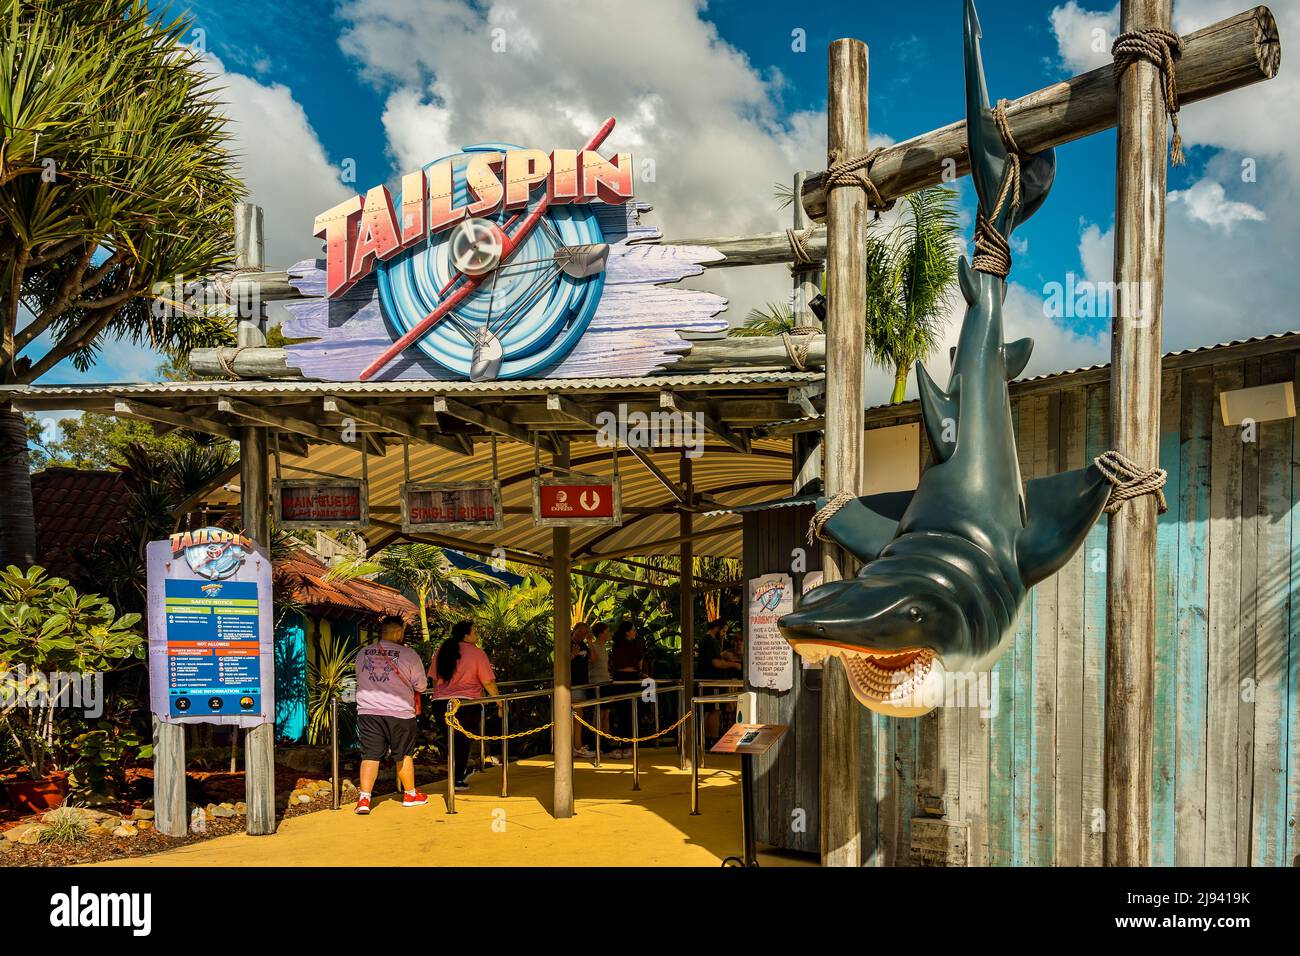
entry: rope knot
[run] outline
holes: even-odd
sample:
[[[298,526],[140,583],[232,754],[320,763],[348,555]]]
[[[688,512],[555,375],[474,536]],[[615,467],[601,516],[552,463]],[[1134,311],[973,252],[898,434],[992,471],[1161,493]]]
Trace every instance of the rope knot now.
[[[807,371],[807,359],[814,335],[822,334],[822,329],[818,326],[794,326],[790,331],[781,333],[781,338],[791,362],[798,371]]]
[[[1116,513],[1126,500],[1150,494],[1157,495],[1158,514],[1163,514],[1168,510],[1163,488],[1167,480],[1167,472],[1160,468],[1144,469],[1118,451],[1111,450],[1094,459],[1094,463],[1113,487],[1110,497],[1104,511],[1108,514]]]
[[[834,516],[837,511],[850,501],[855,500],[856,496],[849,492],[841,491],[828,500],[814,515],[810,521],[807,536],[807,544],[812,545],[816,539],[825,542],[834,543],[834,539],[824,535],[822,530],[825,524]]]
[[[869,208],[875,211],[875,218],[879,220],[881,212],[894,208],[895,200],[884,200],[878,188],[871,178],[871,167],[877,157],[882,151],[884,147],[877,147],[860,156],[839,160],[830,165],[825,175],[824,185],[827,190],[842,186],[856,186],[863,189],[867,194]]]
[[[1115,66],[1117,79],[1126,67],[1142,59],[1151,62],[1162,74],[1166,108],[1170,116],[1173,134],[1170,151],[1171,165],[1178,166],[1185,165],[1178,115],[1180,107],[1176,84],[1175,61],[1181,54],[1181,38],[1172,31],[1153,28],[1122,33],[1116,38],[1111,51]]]
[[[808,250],[807,243],[814,233],[814,228],[810,227],[801,231],[790,227],[785,231],[796,268],[816,265],[820,262],[812,256]]]

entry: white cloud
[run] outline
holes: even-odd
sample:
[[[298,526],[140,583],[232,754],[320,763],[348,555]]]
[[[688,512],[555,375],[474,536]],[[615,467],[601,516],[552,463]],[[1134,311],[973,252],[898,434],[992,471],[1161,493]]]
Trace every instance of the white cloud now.
[[[320,241],[311,236],[311,225],[317,213],[347,198],[350,191],[338,180],[339,168],[331,164],[303,109],[287,86],[277,83],[265,84],[243,74],[227,71],[221,60],[209,55],[207,69],[218,74],[217,82],[231,122],[229,127],[239,164],[239,173],[248,190],[247,200],[264,208],[265,256],[268,268],[280,268],[319,254]]]
[[[1049,18],[1058,46],[1058,50],[1063,66],[1073,74],[1086,72],[1111,61],[1110,48],[1119,30],[1119,4],[1109,10],[1096,12],[1084,9],[1074,0],[1070,0],[1065,5],[1053,9]]]
[[[1208,179],[1202,179],[1186,190],[1169,192],[1168,203],[1181,202],[1185,204],[1187,217],[1192,220],[1221,228],[1225,235],[1231,233],[1234,225],[1244,221],[1263,221],[1268,218],[1263,211],[1248,203],[1229,200],[1221,183]]]

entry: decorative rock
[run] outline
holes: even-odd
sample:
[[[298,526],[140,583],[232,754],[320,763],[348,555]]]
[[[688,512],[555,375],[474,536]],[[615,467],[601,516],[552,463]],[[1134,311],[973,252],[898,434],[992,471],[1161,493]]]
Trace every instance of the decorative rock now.
[[[236,814],[242,816],[247,814],[247,807],[245,802],[241,801],[234,805],[234,807]]]
[[[155,818],[155,811],[143,808],[137,808],[132,811],[132,819],[150,821]]]
[[[41,835],[49,828],[43,824],[32,824],[24,829],[22,835],[18,838],[17,842],[24,845],[35,845],[40,842]]]
[[[14,843],[4,840],[0,840],[0,855],[1,855],[14,851]]]
[[[154,829],[154,823],[152,820],[144,819],[136,821],[135,825],[138,830],[142,832],[148,830]]]
[[[19,843],[22,835],[32,824],[19,824],[0,833],[5,843]]]
[[[93,825],[86,830],[86,835],[96,838],[102,838],[112,835],[116,825],[112,827],[105,825]]]
[[[228,818],[233,817],[237,814],[233,807],[224,803],[212,809],[211,814],[213,818]]]
[[[137,828],[129,823],[124,822],[112,831],[112,835],[116,837],[133,837],[137,835]]]

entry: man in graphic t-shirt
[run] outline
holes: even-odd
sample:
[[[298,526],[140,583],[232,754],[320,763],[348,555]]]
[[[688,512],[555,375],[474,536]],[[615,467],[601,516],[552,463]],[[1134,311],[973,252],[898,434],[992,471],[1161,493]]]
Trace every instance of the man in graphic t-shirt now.
[[[360,790],[355,812],[363,816],[370,813],[371,795],[382,759],[391,751],[403,791],[402,807],[417,807],[427,803],[427,796],[415,789],[413,754],[417,739],[416,703],[418,695],[427,688],[428,682],[421,659],[415,651],[403,645],[406,625],[400,617],[390,616],[381,622],[381,640],[360,650],[356,657],[358,730],[361,745]]]

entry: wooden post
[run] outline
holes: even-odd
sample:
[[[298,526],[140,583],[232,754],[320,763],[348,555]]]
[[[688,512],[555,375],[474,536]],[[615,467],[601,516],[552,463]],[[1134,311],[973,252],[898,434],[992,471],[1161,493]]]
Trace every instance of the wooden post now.
[[[234,221],[236,254],[235,269],[264,270],[264,223],[262,207],[249,203],[236,203]],[[237,346],[243,348],[256,348],[266,346],[265,328],[262,319],[260,297],[253,300],[256,311],[255,315],[240,315],[237,324]],[[235,296],[236,303],[246,301],[243,296]]]
[[[263,548],[270,549],[269,495],[270,485],[268,443],[266,429],[256,426],[245,426],[240,433],[240,488],[243,531]],[[248,730],[245,736],[246,830],[249,835],[273,834],[276,828],[274,762],[274,721],[269,720]],[[273,679],[272,675],[263,675],[264,679]]]
[[[553,609],[554,617],[553,695],[552,717],[555,727],[553,751],[554,766],[553,815],[556,819],[569,819],[574,811],[572,750],[573,738],[573,718],[571,688],[571,606],[570,583],[571,559],[571,533],[568,527],[553,527],[552,532]],[[557,436],[557,445],[551,461],[559,469],[567,469],[570,461],[568,440]]]
[[[861,444],[864,425],[863,390],[865,331],[865,242],[869,211],[864,190],[843,185],[831,191],[827,205],[827,343],[825,440],[827,497],[845,491],[857,495],[861,486]],[[857,763],[861,760],[858,705],[852,695],[842,660],[829,658],[823,672],[820,750],[820,828],[822,864],[828,866],[861,866],[861,841]],[[860,156],[868,151],[868,48],[862,41],[841,38],[830,45],[828,59],[828,164]],[[852,558],[836,545],[823,544],[824,581],[844,580],[854,573]]]
[[[1117,290],[1112,336],[1111,445],[1145,468],[1158,464],[1166,181],[1169,124],[1160,69],[1143,59],[1124,68],[1119,78],[1114,276]],[[1154,679],[1156,498],[1145,496],[1127,501],[1108,521],[1107,640],[1105,703],[1105,863],[1110,866],[1146,866],[1150,851]],[[1122,0],[1121,31],[1171,28],[1171,0]]]
[[[679,549],[680,618],[681,622],[681,677],[683,688],[682,702],[683,712],[691,706],[690,702],[693,695],[695,643],[693,624],[695,595],[693,568],[694,553],[693,530],[693,512],[689,509],[693,502],[693,463],[683,450],[679,463],[679,481],[686,494],[686,500],[679,512],[679,532],[682,537]],[[684,739],[681,735],[689,731],[694,732],[695,728],[689,725],[683,725],[678,732],[679,739]],[[684,745],[680,750],[688,761],[691,757]]]
[[[821,291],[822,272],[819,268],[797,262],[794,263],[792,310],[795,326],[820,327],[820,322],[810,308],[810,303]],[[814,225],[803,206],[803,186],[808,172],[799,172],[794,175],[792,208],[794,229],[802,234]],[[815,255],[813,250],[809,249],[810,255]]]
[[[169,836],[185,836],[188,830],[187,807],[185,795],[185,729],[183,724],[162,722],[156,715],[152,718],[154,746],[154,808],[156,816],[155,823],[157,830]]]

